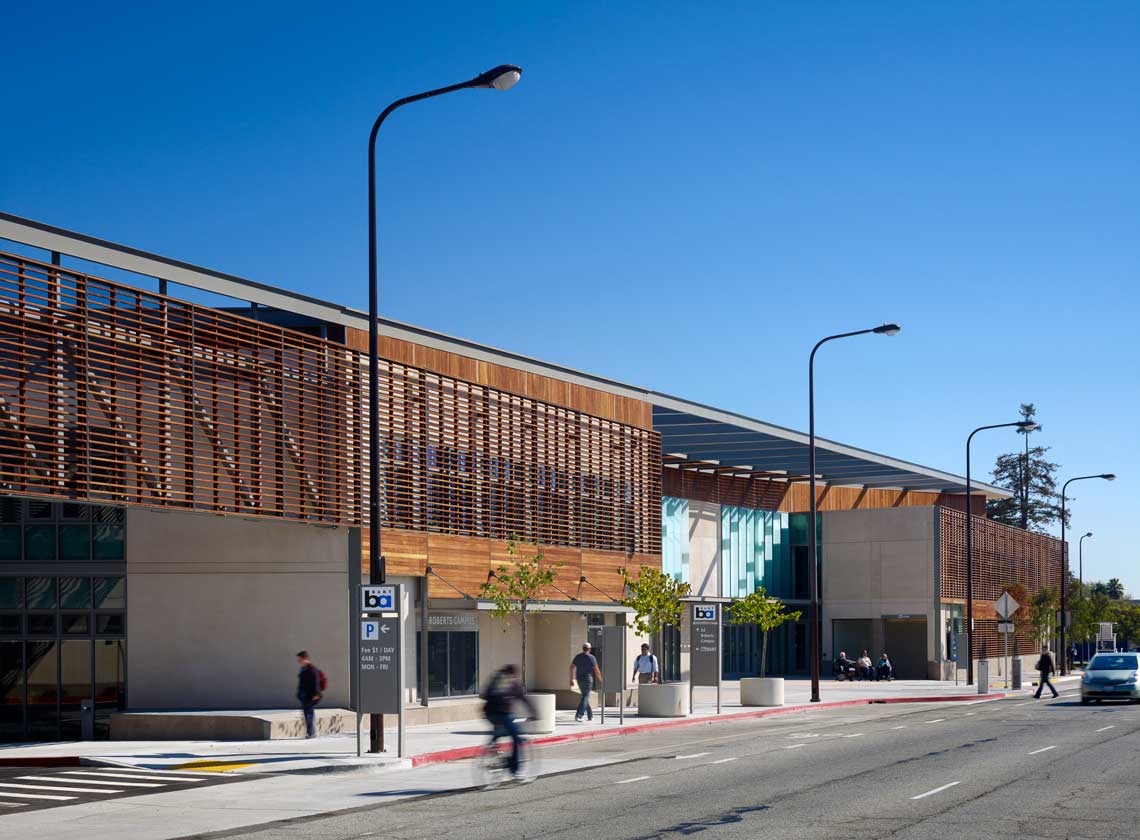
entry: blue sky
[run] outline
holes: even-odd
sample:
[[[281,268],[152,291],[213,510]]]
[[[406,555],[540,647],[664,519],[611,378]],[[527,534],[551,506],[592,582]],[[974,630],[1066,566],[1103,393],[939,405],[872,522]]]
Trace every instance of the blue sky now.
[[[1140,414],[1140,155],[1140,7],[1133,3],[875,4],[484,3],[476,4],[197,4],[177,12],[126,2],[115,4],[18,4],[5,13],[3,104],[6,130],[0,134],[0,209],[359,307],[366,306],[366,139],[372,119],[393,98],[466,78],[501,61],[523,65],[524,80],[511,92],[465,92],[406,108],[387,122],[380,142],[381,303],[385,315],[799,428],[806,428],[806,357],[817,337],[894,319],[905,328],[896,339],[859,339],[829,346],[817,361],[817,420],[821,435],[961,473],[965,436],[976,425],[1015,420],[1019,401],[1034,401],[1063,477],[1112,470],[1120,480],[1075,485],[1073,529],[1097,533],[1086,545],[1086,577],[1118,576],[1140,596],[1140,566],[1133,521],[1140,471],[1135,418]],[[976,437],[975,464],[1018,446],[1017,435],[1000,431]]]

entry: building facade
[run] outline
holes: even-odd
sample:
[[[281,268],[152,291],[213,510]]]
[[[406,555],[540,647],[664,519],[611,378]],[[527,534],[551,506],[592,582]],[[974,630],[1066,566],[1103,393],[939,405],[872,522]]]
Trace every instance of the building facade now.
[[[145,709],[276,708],[291,705],[294,651],[310,649],[330,678],[329,705],[351,705],[351,591],[368,573],[367,320],[340,306],[0,213],[0,314],[0,711],[0,738],[73,737],[80,702],[93,701],[101,730],[114,712]],[[622,576],[649,565],[691,582],[695,596],[737,598],[759,586],[797,606],[808,598],[806,448],[804,435],[720,410],[387,320],[380,335],[381,548],[388,581],[405,584],[408,702],[426,704],[471,698],[495,666],[519,659],[518,627],[491,619],[480,590],[496,569],[513,564],[512,541],[556,571],[532,626],[527,667],[535,690],[563,691],[566,665],[590,624],[627,622]],[[828,570],[828,514],[965,510],[961,478],[829,441],[819,441],[819,497],[824,570]],[[807,670],[807,615],[773,639],[773,671],[792,674]],[[758,659],[755,629],[733,627],[726,639],[726,674],[753,674]],[[227,295],[236,305],[210,308],[177,298],[171,285]],[[669,676],[684,677],[687,660],[677,633],[661,640]],[[1004,492],[983,486],[973,501],[976,513],[986,497]],[[122,279],[87,273],[95,262]]]

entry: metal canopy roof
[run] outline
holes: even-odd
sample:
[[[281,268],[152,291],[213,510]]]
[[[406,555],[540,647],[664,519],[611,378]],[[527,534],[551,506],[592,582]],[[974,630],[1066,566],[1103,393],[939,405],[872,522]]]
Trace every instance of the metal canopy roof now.
[[[677,464],[679,468],[745,474],[776,473],[762,477],[780,480],[781,473],[786,473],[788,481],[806,481],[808,476],[808,435],[733,413],[653,392],[653,424],[660,434],[664,462]],[[934,492],[965,493],[965,478],[816,437],[816,480],[833,485],[901,489]],[[1012,494],[1003,489],[974,481],[971,489],[990,498],[1009,498]]]

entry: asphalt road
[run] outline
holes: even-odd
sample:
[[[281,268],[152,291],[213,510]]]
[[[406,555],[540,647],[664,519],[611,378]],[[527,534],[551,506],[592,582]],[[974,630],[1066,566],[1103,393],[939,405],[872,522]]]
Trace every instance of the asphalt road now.
[[[698,835],[704,838],[926,838],[1140,837],[1140,706],[1079,705],[1070,692],[1056,701],[1021,698],[980,704],[860,707],[748,722],[692,727],[557,748],[559,756],[607,750],[613,764],[538,779],[531,785],[428,796],[228,833],[223,836],[256,840],[381,837],[402,840],[425,838],[670,838]]]

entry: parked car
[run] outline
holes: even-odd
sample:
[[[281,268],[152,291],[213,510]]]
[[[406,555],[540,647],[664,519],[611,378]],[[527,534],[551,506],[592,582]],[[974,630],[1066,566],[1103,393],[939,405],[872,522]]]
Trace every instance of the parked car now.
[[[1128,653],[1097,653],[1088,664],[1081,683],[1081,703],[1087,704],[1094,700],[1126,700],[1132,703],[1140,699],[1140,655],[1134,652]]]

